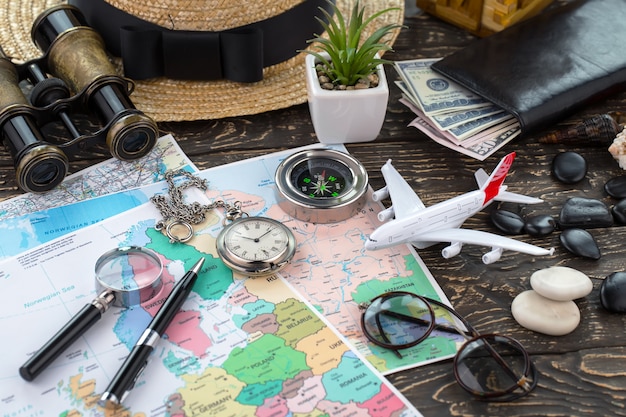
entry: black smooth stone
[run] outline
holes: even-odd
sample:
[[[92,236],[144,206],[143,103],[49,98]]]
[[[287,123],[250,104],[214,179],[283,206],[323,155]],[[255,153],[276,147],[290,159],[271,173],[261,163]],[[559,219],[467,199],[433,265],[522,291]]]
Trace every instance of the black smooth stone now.
[[[511,235],[519,234],[523,231],[525,222],[522,217],[515,213],[505,210],[497,209],[492,212],[490,216],[491,220],[494,225],[499,230],[503,233]]]
[[[572,228],[591,228],[610,227],[613,223],[613,217],[608,207],[601,201],[594,199],[579,197],[572,197],[567,200],[561,210],[558,223],[561,229]]]
[[[626,313],[626,272],[615,272],[606,277],[602,283],[599,292],[601,305],[607,310],[616,313]]]
[[[596,242],[592,235],[584,229],[573,228],[564,230],[561,234],[560,237],[561,244],[570,252],[578,256],[596,260],[600,259],[601,255],[600,251]]]
[[[605,183],[604,188],[607,194],[615,198],[622,199],[626,198],[626,175],[615,177]]]
[[[587,162],[581,155],[575,152],[570,151],[566,152],[562,152],[555,156],[552,162],[552,174],[561,182],[567,184],[573,184],[582,180],[585,176],[587,172]]]
[[[616,223],[621,224],[626,224],[626,198],[615,204],[611,210],[611,212],[613,216]]]
[[[556,228],[556,222],[552,216],[546,215],[535,215],[527,218],[524,227],[525,232],[531,236],[546,236],[553,232]]]

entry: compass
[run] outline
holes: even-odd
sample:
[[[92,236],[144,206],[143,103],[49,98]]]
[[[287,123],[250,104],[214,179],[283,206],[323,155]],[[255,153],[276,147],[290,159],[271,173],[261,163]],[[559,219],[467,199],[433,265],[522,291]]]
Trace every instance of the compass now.
[[[367,196],[368,182],[368,175],[363,165],[349,154],[331,149],[310,149],[295,153],[281,162],[276,171],[275,176],[279,205],[289,215],[299,220],[315,223],[330,223],[342,221],[356,214],[364,204]]]

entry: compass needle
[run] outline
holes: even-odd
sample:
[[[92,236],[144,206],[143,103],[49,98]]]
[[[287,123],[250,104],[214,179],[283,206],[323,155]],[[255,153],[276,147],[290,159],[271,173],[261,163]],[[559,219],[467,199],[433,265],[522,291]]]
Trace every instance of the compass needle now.
[[[363,165],[347,153],[331,149],[319,148],[321,149],[310,149],[298,152],[283,160],[277,169],[275,176],[279,204],[287,214],[299,220],[315,223],[331,223],[341,221],[356,214],[365,203],[368,185],[368,176]]]

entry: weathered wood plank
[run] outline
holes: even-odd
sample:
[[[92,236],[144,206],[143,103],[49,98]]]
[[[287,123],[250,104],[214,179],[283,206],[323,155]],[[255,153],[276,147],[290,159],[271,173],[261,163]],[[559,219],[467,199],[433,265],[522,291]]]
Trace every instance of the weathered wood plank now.
[[[574,257],[559,245],[558,231],[546,237],[534,238],[522,235],[515,238],[543,246],[557,248],[554,257],[534,257],[508,252],[494,265],[483,265],[479,258],[486,249],[467,245],[459,256],[445,261],[440,254],[441,244],[418,252],[456,308],[481,332],[498,332],[518,338],[531,353],[540,375],[539,387],[527,398],[504,404],[485,403],[475,400],[455,384],[450,361],[430,365],[388,376],[390,380],[427,416],[460,415],[468,416],[497,415],[517,416],[560,415],[575,416],[626,415],[626,316],[606,312],[600,305],[598,293],[602,280],[612,272],[626,270],[626,226],[614,226],[610,228],[591,230],[604,255],[597,261]],[[507,182],[512,191],[543,198],[545,202],[535,206],[506,206],[525,215],[548,214],[557,218],[567,197],[580,196],[600,199],[610,206],[617,202],[603,194],[603,185],[611,177],[624,174],[604,148],[594,147],[539,144],[536,139],[540,133],[516,140],[484,162],[477,161],[435,144],[415,129],[406,126],[413,119],[411,112],[398,102],[400,91],[391,84],[391,98],[383,130],[376,142],[348,145],[348,150],[366,165],[374,189],[384,185],[379,169],[389,157],[428,206],[475,188],[473,173],[479,168],[491,171],[503,155],[515,149],[517,156]],[[307,105],[256,115],[215,120],[159,124],[162,132],[173,134],[189,157],[202,169],[316,142]],[[555,265],[571,266],[589,275],[594,283],[593,292],[582,300],[576,300],[582,319],[580,326],[571,334],[559,337],[542,335],[522,329],[511,317],[510,306],[515,295],[529,288],[529,278],[533,271]],[[388,58],[396,60],[444,56],[466,45],[475,38],[462,30],[426,15],[406,18],[407,29],[403,30]],[[550,174],[551,162],[556,154],[566,150],[578,151],[588,160],[589,170],[585,180],[573,185],[561,185]],[[0,152],[0,200],[19,194],[14,177],[13,162],[6,152]],[[568,121],[588,115],[626,108],[626,92],[589,106]],[[86,150],[71,165],[72,172],[106,159],[107,153]],[[496,232],[485,211],[468,220],[467,227]],[[81,120],[81,129],[92,129],[96,124]],[[393,68],[386,68],[390,83],[396,78]],[[49,134],[62,135],[60,129],[52,129]]]

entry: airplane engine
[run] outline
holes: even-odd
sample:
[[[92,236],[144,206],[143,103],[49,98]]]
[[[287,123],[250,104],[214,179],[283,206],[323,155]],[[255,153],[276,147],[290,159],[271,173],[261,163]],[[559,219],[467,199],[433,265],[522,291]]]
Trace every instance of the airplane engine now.
[[[490,264],[495,262],[499,260],[503,252],[503,248],[491,248],[493,249],[489,252],[485,253],[482,258],[483,263],[486,264]]]
[[[443,249],[441,253],[443,258],[448,259],[457,255],[461,252],[462,247],[462,243],[460,242],[455,242],[448,246]]]
[[[380,212],[379,212],[377,216],[379,221],[384,222],[394,218],[395,214],[393,207],[388,207],[390,208],[385,209]]]
[[[372,200],[376,202],[382,201],[383,200],[389,197],[389,194],[388,187],[386,186],[372,193]]]

